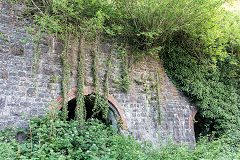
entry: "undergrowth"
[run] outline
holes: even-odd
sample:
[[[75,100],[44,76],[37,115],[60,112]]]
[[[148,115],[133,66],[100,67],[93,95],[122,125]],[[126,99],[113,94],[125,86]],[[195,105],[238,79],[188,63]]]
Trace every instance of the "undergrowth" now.
[[[80,159],[103,159],[112,160],[116,159],[121,160],[145,160],[168,159],[180,159],[184,160],[189,159],[189,160],[198,159],[235,159],[240,158],[240,154],[239,151],[235,152],[232,151],[230,145],[226,144],[224,140],[221,139],[206,143],[208,139],[202,139],[196,146],[196,150],[189,150],[187,146],[176,145],[170,142],[161,142],[159,148],[154,149],[150,143],[145,143],[141,144],[136,141],[130,136],[127,137],[119,133],[110,126],[107,126],[97,119],[90,119],[79,126],[79,122],[74,120],[68,121],[61,120],[48,115],[41,118],[35,117],[30,120],[29,127],[31,128],[31,132],[27,131],[22,131],[20,132],[27,135],[26,141],[16,141],[16,131],[18,131],[9,128],[1,132],[0,137],[0,159],[49,159],[53,160]]]
[[[168,74],[174,82],[177,87],[198,107],[198,112],[195,118],[195,131],[197,136],[209,134],[216,132],[215,136],[218,137],[225,136],[232,137],[232,139],[237,145],[240,144],[240,121],[239,117],[240,113],[240,58],[240,45],[239,41],[240,33],[237,29],[239,26],[239,18],[229,14],[221,14],[224,24],[212,24],[214,28],[210,28],[206,31],[209,34],[205,35],[200,35],[201,42],[193,41],[189,34],[185,32],[175,34],[161,53],[160,56],[163,60],[166,69]]]

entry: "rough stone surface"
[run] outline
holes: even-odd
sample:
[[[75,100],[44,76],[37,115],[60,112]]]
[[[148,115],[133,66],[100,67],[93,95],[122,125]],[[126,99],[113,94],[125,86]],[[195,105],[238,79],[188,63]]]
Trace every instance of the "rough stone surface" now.
[[[23,115],[27,118],[41,113],[41,110],[46,110],[50,107],[46,103],[49,103],[59,96],[60,92],[60,83],[54,83],[49,81],[54,74],[58,75],[61,71],[61,65],[52,61],[60,57],[59,53],[54,53],[54,49],[49,50],[49,46],[51,46],[50,38],[45,36],[45,41],[40,41],[40,46],[41,52],[39,56],[39,60],[37,72],[34,74],[34,53],[36,45],[33,42],[33,36],[24,29],[32,24],[24,19],[18,21],[17,16],[23,7],[21,6],[15,6],[13,11],[9,4],[0,1],[0,66],[0,129],[11,125],[12,126],[26,127],[27,123],[23,120],[22,121]],[[46,70],[50,68],[51,70],[51,76]],[[48,88],[50,84],[51,88]]]
[[[27,122],[22,119],[22,114],[26,114],[25,117],[40,115],[42,110],[48,110],[52,104],[61,94],[61,83],[62,69],[61,52],[63,48],[55,37],[45,36],[40,42],[40,53],[36,73],[34,73],[34,54],[36,45],[33,42],[33,37],[23,28],[32,24],[25,20],[18,20],[16,15],[20,13],[23,6],[14,7],[15,10],[11,11],[11,6],[0,1],[0,32],[1,36],[0,43],[0,129],[11,126],[27,127]],[[110,78],[110,93],[116,100],[123,109],[123,113],[126,118],[127,124],[127,132],[135,137],[138,141],[150,141],[157,145],[161,140],[165,141],[170,138],[175,142],[188,143],[193,144],[195,141],[193,122],[196,109],[173,84],[167,76],[161,64],[161,61],[153,57],[147,56],[137,62],[133,62],[129,56],[129,75],[132,82],[128,93],[124,93],[119,86],[119,78],[121,74],[121,61],[118,57],[119,51],[113,50],[112,71]],[[103,86],[104,76],[106,72],[106,60],[110,54],[111,44],[103,44],[99,46],[99,65],[98,69],[101,86]],[[69,47],[71,69],[70,88],[69,92],[76,87],[77,47],[77,43],[72,43]],[[92,70],[91,72],[92,65],[91,46],[86,46],[85,73],[86,74],[85,85],[91,87],[93,86]],[[161,98],[161,113],[162,115],[161,124],[158,123],[157,103],[156,79],[158,72],[161,79],[160,87],[161,91],[160,100]],[[73,42],[77,41],[73,37]]]

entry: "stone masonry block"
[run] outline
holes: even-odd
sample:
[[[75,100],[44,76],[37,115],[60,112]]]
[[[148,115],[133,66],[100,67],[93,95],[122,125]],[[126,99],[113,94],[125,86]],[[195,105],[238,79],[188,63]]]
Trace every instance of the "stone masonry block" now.
[[[3,109],[5,106],[6,98],[4,97],[0,97],[0,112],[2,108]]]
[[[36,90],[35,88],[29,88],[27,91],[28,98],[29,97],[31,97],[35,96],[36,92],[35,94]]]
[[[10,55],[19,56],[23,56],[24,54],[24,46],[16,43],[10,48]]]

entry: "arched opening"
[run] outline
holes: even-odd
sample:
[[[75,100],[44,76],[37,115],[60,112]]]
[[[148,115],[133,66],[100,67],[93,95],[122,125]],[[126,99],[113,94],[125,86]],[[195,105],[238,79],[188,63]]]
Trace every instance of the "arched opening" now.
[[[198,141],[201,136],[205,136],[210,135],[215,131],[217,130],[214,128],[215,122],[214,120],[209,119],[202,116],[200,110],[195,116],[194,128],[195,136],[196,141]],[[217,137],[217,135],[213,135],[216,137]]]
[[[107,122],[105,123],[111,124],[116,128],[120,128],[124,130],[128,129],[127,128],[127,123],[123,108],[119,105],[118,101],[111,95],[109,93],[108,98],[108,105],[109,109]],[[71,92],[66,96],[69,102],[69,106],[73,106],[71,107],[69,107],[69,120],[74,118],[75,116],[76,100],[74,101],[74,100],[76,97],[76,92],[77,88],[73,88]],[[50,109],[52,109],[56,108],[62,110],[62,104],[63,100],[62,96],[59,96],[53,103]],[[94,94],[95,88],[89,87],[90,86],[85,86],[84,89],[84,94],[86,97],[85,99],[86,101],[88,96],[93,96],[94,98]],[[104,93],[104,91],[100,89],[100,93]],[[89,112],[90,114],[88,115],[91,115],[91,113]],[[121,122],[119,123],[118,123],[116,122]],[[73,101],[71,101],[72,99]],[[119,124],[119,127],[118,125]]]
[[[119,114],[117,110],[109,103],[108,102],[109,109],[107,119],[103,118],[102,113],[102,112],[97,113],[99,114],[94,114],[93,111],[94,104],[95,100],[95,96],[93,95],[86,95],[85,98],[86,117],[86,119],[92,118],[95,118],[99,120],[100,120],[107,125],[111,125],[115,128],[119,128],[118,125],[117,121],[119,117]],[[68,119],[66,120],[70,121],[70,120],[75,118],[75,114],[76,104],[77,104],[76,97],[68,102]]]

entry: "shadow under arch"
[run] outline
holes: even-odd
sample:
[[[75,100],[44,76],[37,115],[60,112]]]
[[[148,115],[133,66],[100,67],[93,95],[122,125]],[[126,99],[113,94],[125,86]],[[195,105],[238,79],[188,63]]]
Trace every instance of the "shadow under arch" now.
[[[113,96],[109,94],[108,98],[109,108],[114,112],[118,114],[122,124],[122,129],[127,129],[127,123],[126,119],[124,115],[124,111],[122,107],[120,106],[118,102]],[[59,96],[53,103],[50,109],[56,108],[55,106],[57,106],[57,110],[62,108],[62,103],[63,99],[62,96]],[[71,101],[71,100],[76,98],[76,92],[77,88],[73,88],[69,94],[67,96],[66,100],[67,102]],[[87,96],[93,94],[95,90],[95,88],[87,86],[85,86],[84,91],[84,95]],[[100,92],[103,96],[104,92],[103,89],[102,91],[101,89]]]
[[[93,110],[95,102],[95,95],[91,94],[90,95],[86,95],[84,98],[85,103],[86,115],[86,120],[91,118],[95,118],[101,121],[107,125],[112,125],[113,128],[120,129],[121,127],[119,123],[120,117],[119,113],[118,112],[112,104],[108,102],[108,104],[107,104],[109,109],[108,111],[107,118],[104,118],[103,115],[102,111],[96,114],[94,114]],[[67,121],[69,121],[75,118],[75,114],[76,110],[77,102],[76,98],[69,100],[68,103],[68,116]]]

